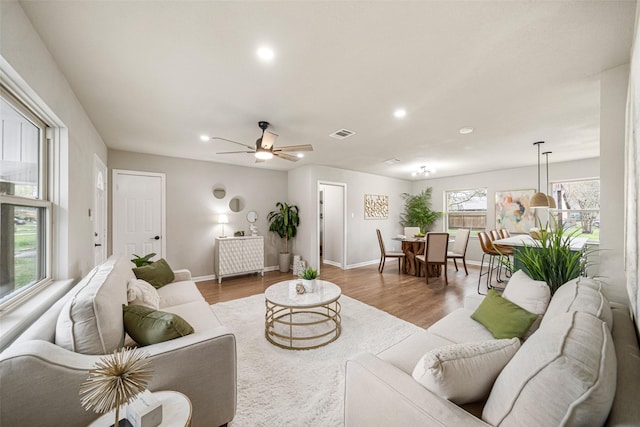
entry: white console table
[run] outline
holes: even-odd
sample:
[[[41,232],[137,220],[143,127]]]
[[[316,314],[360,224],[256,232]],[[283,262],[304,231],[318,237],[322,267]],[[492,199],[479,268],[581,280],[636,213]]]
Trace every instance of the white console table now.
[[[264,275],[264,241],[263,236],[244,236],[242,237],[236,237],[216,238],[216,244],[214,250],[214,256],[215,272],[220,284],[223,277],[258,272]]]

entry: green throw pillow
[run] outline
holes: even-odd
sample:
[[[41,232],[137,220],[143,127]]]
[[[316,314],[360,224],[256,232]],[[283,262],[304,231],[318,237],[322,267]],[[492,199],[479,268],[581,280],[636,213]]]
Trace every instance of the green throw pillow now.
[[[131,337],[137,343],[142,346],[158,343],[188,335],[194,332],[193,327],[181,317],[175,314],[155,310],[148,307],[137,305],[123,305],[123,313],[125,330]]]
[[[477,321],[487,328],[492,334],[497,339],[511,338],[516,337],[521,338],[527,331],[538,317],[537,314],[531,313],[517,305],[504,298],[495,290],[491,289],[477,309],[470,317]]]
[[[136,277],[149,283],[157,289],[173,281],[175,276],[171,268],[163,258],[148,265],[140,267],[133,268],[133,271]]]

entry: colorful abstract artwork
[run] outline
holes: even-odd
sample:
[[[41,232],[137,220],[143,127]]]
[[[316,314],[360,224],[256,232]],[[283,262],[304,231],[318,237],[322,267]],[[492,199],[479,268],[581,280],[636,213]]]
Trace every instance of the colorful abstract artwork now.
[[[535,190],[520,190],[496,191],[496,205],[495,209],[496,215],[496,229],[504,228],[508,229],[511,233],[528,233],[531,228],[535,226],[535,215],[534,211],[529,204],[531,197],[535,194]]]

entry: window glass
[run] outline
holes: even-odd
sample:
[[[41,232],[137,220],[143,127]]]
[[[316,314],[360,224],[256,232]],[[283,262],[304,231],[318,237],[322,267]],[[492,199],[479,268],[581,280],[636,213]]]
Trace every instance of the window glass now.
[[[574,236],[587,238],[591,241],[599,241],[600,233],[600,181],[596,179],[578,181],[556,182],[552,183],[552,196],[556,200],[557,210],[554,212],[557,222],[564,225],[566,233],[570,233]]]
[[[479,189],[446,191],[445,195],[446,199],[446,220],[448,232],[454,234],[457,229],[462,228],[470,228],[473,235],[486,228],[487,206],[487,188],[481,188]]]
[[[0,243],[0,305],[26,289],[45,280],[47,276],[48,256],[47,252],[48,234],[48,219],[51,206],[44,196],[46,185],[44,139],[46,127],[33,113],[3,90],[0,90]]]

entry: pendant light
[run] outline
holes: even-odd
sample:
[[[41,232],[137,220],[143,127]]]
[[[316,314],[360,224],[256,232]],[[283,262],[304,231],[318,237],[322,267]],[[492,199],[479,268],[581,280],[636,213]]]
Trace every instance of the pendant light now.
[[[549,179],[548,155],[552,153],[550,150],[546,152],[541,153],[546,156],[546,170],[547,186],[547,190],[548,192],[550,186]],[[547,195],[548,203],[549,210],[550,209],[556,209],[557,205],[555,200],[551,195]]]
[[[544,144],[544,141],[540,141],[538,142],[532,143],[537,146],[538,150],[538,188],[537,193],[534,194],[530,201],[530,207],[535,208],[548,208],[549,204],[547,197],[544,193],[540,192],[540,144]]]

